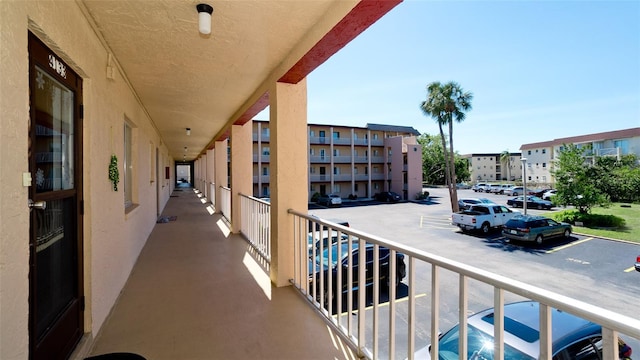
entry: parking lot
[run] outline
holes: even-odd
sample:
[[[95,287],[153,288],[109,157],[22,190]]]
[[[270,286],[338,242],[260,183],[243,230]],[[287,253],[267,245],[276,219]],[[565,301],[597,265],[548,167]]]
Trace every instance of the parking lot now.
[[[638,309],[637,300],[640,295],[640,273],[628,270],[633,264],[636,254],[640,253],[640,245],[590,237],[574,233],[570,239],[549,240],[540,246],[524,243],[510,242],[497,231],[487,235],[462,233],[459,229],[450,224],[451,209],[447,189],[428,189],[431,194],[430,201],[419,203],[410,202],[384,203],[363,201],[338,208],[326,208],[310,209],[310,213],[326,219],[345,219],[353,228],[441,256],[571,297],[632,317],[637,319]],[[492,290],[479,288],[472,296],[470,311],[478,311],[491,306]],[[507,196],[494,194],[475,193],[471,190],[458,190],[458,197],[487,197],[500,204],[506,204]],[[427,295],[430,270],[418,268],[417,280],[418,295]],[[443,330],[457,322],[455,317],[444,314],[442,324]],[[454,294],[458,279],[452,276],[450,293]],[[527,209],[528,214],[546,214],[546,210]],[[456,314],[457,308],[454,304],[450,314]],[[424,312],[428,304],[428,296],[424,296],[426,302]],[[446,311],[448,301],[442,300]],[[458,304],[452,297],[451,303]]]

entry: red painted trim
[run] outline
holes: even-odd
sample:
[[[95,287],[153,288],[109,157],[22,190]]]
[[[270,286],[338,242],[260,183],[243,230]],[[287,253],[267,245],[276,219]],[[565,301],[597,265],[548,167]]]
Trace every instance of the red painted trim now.
[[[294,84],[300,81],[334,54],[401,2],[402,0],[364,0],[359,3],[337,24],[307,53],[284,75],[279,80],[279,82],[290,83]]]
[[[365,30],[401,2],[403,0],[362,0],[291,68],[277,81],[287,83],[296,84]],[[269,94],[265,93],[248,109],[238,118],[234,121],[234,125],[244,125],[269,105]],[[220,141],[228,138],[230,134],[230,129],[225,129],[216,136],[214,141]],[[215,144],[211,143],[208,148],[212,150]]]

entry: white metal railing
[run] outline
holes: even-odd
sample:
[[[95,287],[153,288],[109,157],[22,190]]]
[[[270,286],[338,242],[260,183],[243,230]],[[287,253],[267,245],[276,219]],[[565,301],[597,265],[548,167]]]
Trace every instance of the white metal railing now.
[[[441,319],[439,314],[441,287],[457,280],[457,296],[459,303],[450,307],[458,307],[458,320],[461,333],[459,347],[459,354],[467,354],[467,320],[470,295],[475,303],[483,292],[495,309],[496,317],[494,328],[495,345],[493,359],[504,359],[504,321],[499,320],[504,310],[505,298],[529,299],[540,303],[540,359],[551,360],[551,309],[555,308],[573,314],[602,326],[603,346],[603,359],[618,359],[618,334],[640,340],[640,320],[629,317],[524,283],[340,225],[290,209],[289,213],[294,217],[294,277],[291,282],[358,354],[368,359],[389,358],[414,358],[418,323],[427,323],[429,339],[438,339]],[[320,240],[316,246],[310,239],[321,238],[330,234],[344,242],[345,249],[362,249],[366,246],[373,247],[372,285],[371,300],[367,305],[366,291],[355,291],[352,287],[353,282],[364,283],[368,272],[363,267],[353,270],[353,259],[349,255],[343,270],[330,277],[322,271],[313,271],[320,266],[313,265],[311,259],[319,258],[319,263],[332,263],[332,256],[341,259],[342,246],[336,246],[323,257],[327,244]],[[401,271],[398,254],[403,254],[406,267],[406,297],[398,300],[396,286],[388,286],[388,301],[381,301],[380,287],[391,282],[380,278],[395,279]],[[388,265],[384,270],[379,264],[378,253],[387,249],[390,253]],[[424,285],[427,281],[430,295],[418,296],[417,288]],[[431,359],[437,359],[438,341],[431,341]],[[397,349],[396,337],[407,336],[402,350]],[[360,251],[355,260],[361,264],[365,262],[364,252]],[[337,297],[334,284],[346,284]],[[386,349],[387,354],[381,354],[381,348]],[[407,322],[405,326],[399,326],[401,321]],[[381,338],[389,339],[381,344]],[[384,310],[386,317],[379,315]]]
[[[222,214],[227,220],[228,222],[232,223],[231,212],[231,189],[227,187],[221,186],[220,189],[220,210]]]
[[[270,207],[270,203],[251,196],[240,194],[241,205],[241,232],[253,247],[269,262],[271,258],[271,235],[270,226],[271,222]]]
[[[209,185],[209,190],[210,194],[209,199],[215,210],[216,203],[215,184],[216,183],[210,182]]]

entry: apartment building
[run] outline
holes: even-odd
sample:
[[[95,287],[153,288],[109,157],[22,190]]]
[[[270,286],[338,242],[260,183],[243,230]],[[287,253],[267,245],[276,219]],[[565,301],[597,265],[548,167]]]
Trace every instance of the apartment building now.
[[[593,164],[596,158],[602,156],[611,156],[619,158],[624,155],[634,154],[640,157],[640,127],[627,129],[561,138],[556,139],[544,142],[525,144],[521,146],[522,157],[526,160],[526,174],[528,182],[536,183],[544,186],[551,185],[555,182],[552,175],[553,165],[560,151],[568,144],[574,144],[580,148],[584,149],[585,164]]]
[[[308,158],[309,200],[314,194],[335,193],[344,198],[355,196],[359,198],[368,198],[381,191],[393,191],[402,195],[404,199],[412,199],[422,190],[422,154],[421,147],[417,142],[418,131],[411,127],[375,124],[369,124],[365,127],[356,127],[333,125],[308,124]],[[254,195],[261,197],[270,197],[270,168],[269,164],[270,150],[269,142],[270,138],[269,121],[253,121],[253,158],[254,176],[253,181]]]
[[[507,181],[522,181],[522,165],[520,161],[521,153],[510,153],[509,158],[503,161],[501,153],[473,153],[462,156],[467,159],[470,173],[471,181],[476,182]]]

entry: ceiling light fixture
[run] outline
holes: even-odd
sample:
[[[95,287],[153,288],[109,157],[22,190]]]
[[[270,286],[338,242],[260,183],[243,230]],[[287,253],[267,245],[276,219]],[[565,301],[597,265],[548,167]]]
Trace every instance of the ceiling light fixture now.
[[[189,136],[191,132],[191,129],[190,128],[186,128],[186,135]]]
[[[209,35],[211,32],[211,16],[213,11],[213,7],[207,4],[200,3],[196,6],[199,16],[199,32],[204,35]]]

